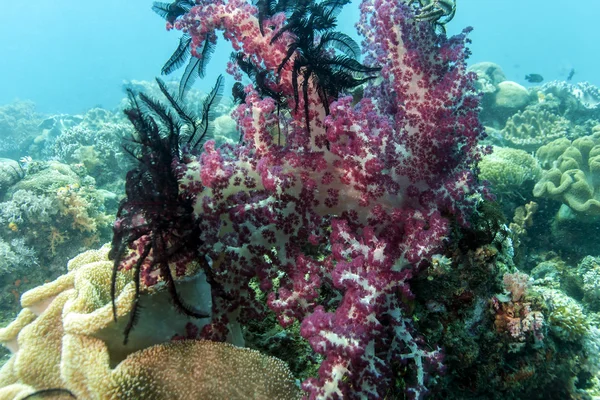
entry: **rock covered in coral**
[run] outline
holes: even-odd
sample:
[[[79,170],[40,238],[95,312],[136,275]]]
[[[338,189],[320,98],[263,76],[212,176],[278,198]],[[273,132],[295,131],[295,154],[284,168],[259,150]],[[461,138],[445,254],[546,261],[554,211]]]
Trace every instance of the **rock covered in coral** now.
[[[527,89],[518,83],[511,81],[503,81],[497,84],[498,89],[495,95],[495,106],[498,108],[513,111],[513,112],[526,106],[529,102],[529,93]]]
[[[28,154],[36,158],[48,158],[50,155],[50,149],[54,141],[59,136],[61,132],[70,127],[78,125],[83,119],[81,115],[57,114],[44,119],[38,126],[39,131],[28,148]]]
[[[85,167],[87,173],[94,177],[99,185],[110,184],[123,178],[130,165],[128,156],[123,149],[123,140],[131,134],[131,125],[123,122],[121,117],[102,109],[97,108],[89,111],[85,114],[82,122],[76,126],[65,129],[57,136],[51,147],[50,156],[64,163]]]
[[[576,280],[578,287],[583,294],[582,303],[592,311],[595,312],[600,312],[600,258],[591,256],[586,256],[578,265],[573,275],[577,278]]]
[[[2,279],[0,282],[4,281],[5,275],[12,275],[15,279],[20,276],[26,276],[32,272],[31,270],[39,264],[35,253],[33,249],[27,246],[24,240],[21,238],[8,241],[0,240],[0,279]]]
[[[21,189],[41,193],[55,190],[61,187],[65,187],[69,185],[81,184],[81,180],[78,174],[72,168],[65,164],[55,161],[45,162],[35,161],[29,166],[27,175],[18,182],[10,187],[6,194],[8,198]]]
[[[485,126],[499,129],[503,127],[506,119],[529,104],[531,100],[531,96],[527,88],[515,82],[507,80],[505,75],[500,66],[491,62],[482,62],[470,66],[468,70],[476,74],[477,78],[475,85],[479,93],[482,93],[482,110],[479,117]]]
[[[577,301],[565,294],[560,290],[543,287],[537,287],[536,290],[543,299],[548,308],[547,313],[547,319],[550,330],[553,334],[561,340],[568,342],[576,342],[582,339],[588,333],[589,323],[582,307]]]
[[[227,143],[231,144],[235,144],[239,142],[240,138],[237,129],[237,125],[234,119],[228,114],[225,114],[215,118],[214,123],[215,128],[214,137],[216,142],[220,144]]]
[[[81,115],[56,115],[47,119],[40,125],[43,129],[30,148],[30,155],[37,159],[50,159],[74,166],[81,169],[85,169],[84,173],[92,176],[97,180],[99,185],[111,185],[112,190],[118,185],[129,165],[127,156],[122,148],[123,137],[130,135],[131,125],[126,123],[121,112],[113,112],[100,108],[94,108]]]
[[[581,123],[589,119],[600,119],[600,89],[587,82],[581,82],[574,84],[562,81],[552,81],[541,86],[540,91],[546,95],[551,94],[558,100],[560,114],[574,122]]]
[[[11,227],[14,232],[18,232],[20,224],[39,224],[50,223],[58,212],[58,202],[53,198],[30,190],[20,189],[13,193],[9,200],[0,203],[0,224],[6,227],[12,223]]]
[[[527,235],[527,230],[533,226],[533,216],[537,211],[539,207],[537,203],[533,202],[526,203],[528,204],[520,206],[515,209],[513,220],[509,225],[509,228],[513,234],[514,242],[514,247],[517,248],[520,246],[522,240],[526,239]]]
[[[468,68],[468,71],[477,74],[477,79],[475,84],[478,91],[484,95],[483,103],[489,103],[494,101],[494,95],[498,90],[498,84],[506,80],[506,77],[502,69],[499,65],[492,62],[481,62],[473,65]]]
[[[93,178],[85,175],[81,176],[68,165],[53,161],[48,163],[44,162],[30,162],[25,178],[10,187],[0,205],[0,235],[8,242],[18,239],[24,241],[27,247],[33,250],[48,276],[39,281],[47,279],[62,271],[63,260],[72,257],[83,249],[89,248],[101,242],[109,239],[111,232],[111,225],[114,219],[112,215],[117,207],[117,199],[114,193],[96,188]]]
[[[162,96],[160,89],[155,81],[133,80],[128,80],[122,85],[126,89],[130,89],[136,93],[144,93],[155,98],[161,98]],[[192,110],[202,110],[202,105],[208,94],[200,90],[194,89],[186,91],[185,97],[186,101],[186,107]],[[222,99],[218,104],[216,104],[213,110],[215,117],[229,113],[233,105],[231,97],[230,98]],[[165,82],[167,89],[172,93],[178,93],[179,89],[179,82],[171,80]],[[127,108],[127,99],[123,99],[118,109],[123,109]]]

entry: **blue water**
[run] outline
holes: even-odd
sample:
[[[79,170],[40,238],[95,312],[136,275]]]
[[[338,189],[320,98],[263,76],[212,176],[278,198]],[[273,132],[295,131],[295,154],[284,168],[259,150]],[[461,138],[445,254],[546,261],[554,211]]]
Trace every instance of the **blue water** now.
[[[0,105],[18,98],[34,100],[40,112],[77,113],[94,106],[115,107],[123,95],[122,82],[127,79],[150,80],[157,74],[176,46],[180,32],[165,32],[163,20],[151,11],[152,0],[112,0],[80,2],[71,0],[53,0],[36,2],[4,1],[0,15]],[[524,75],[534,72],[543,75],[546,81],[565,78],[572,67],[576,72],[573,81],[588,81],[600,87],[598,38],[597,19],[600,12],[600,0],[584,0],[569,4],[565,1],[553,0],[459,0],[457,14],[448,27],[449,33],[456,33],[469,24],[474,27],[471,62],[492,61],[503,67],[508,79],[525,84]],[[225,46],[225,51],[217,51],[205,82],[197,82],[198,87],[210,87],[219,73],[223,71],[229,52]],[[355,5],[346,8],[340,18],[342,31],[351,32],[358,13]]]

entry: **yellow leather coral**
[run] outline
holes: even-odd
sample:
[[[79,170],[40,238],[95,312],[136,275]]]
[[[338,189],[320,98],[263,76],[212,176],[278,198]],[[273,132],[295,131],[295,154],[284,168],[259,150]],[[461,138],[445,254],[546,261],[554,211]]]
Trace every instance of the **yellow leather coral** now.
[[[39,390],[57,388],[69,390],[56,395],[67,399],[69,391],[79,399],[197,399],[201,398],[220,399],[296,399],[299,392],[286,365],[278,359],[229,344],[195,340],[169,341],[174,335],[183,333],[190,318],[177,313],[169,301],[168,293],[160,288],[144,291],[140,300],[146,307],[130,337],[129,345],[123,345],[123,329],[128,320],[135,291],[131,272],[118,273],[117,286],[117,323],[113,319],[110,289],[112,263],[108,258],[109,247],[105,246],[101,250],[85,252],[69,262],[67,274],[52,282],[31,290],[22,296],[23,310],[12,324],[0,331],[0,341],[13,351],[13,356],[0,371],[0,399],[21,399]],[[210,292],[206,293],[208,285],[203,274],[178,283],[180,292],[196,303],[210,304]],[[207,321],[193,320],[198,325]]]
[[[600,136],[596,134],[579,138],[571,142],[567,139],[559,139],[541,147],[536,154],[542,165],[549,169],[544,172],[542,178],[534,187],[533,194],[537,197],[547,197],[561,201],[577,215],[584,214],[588,217],[592,215],[600,216]]]

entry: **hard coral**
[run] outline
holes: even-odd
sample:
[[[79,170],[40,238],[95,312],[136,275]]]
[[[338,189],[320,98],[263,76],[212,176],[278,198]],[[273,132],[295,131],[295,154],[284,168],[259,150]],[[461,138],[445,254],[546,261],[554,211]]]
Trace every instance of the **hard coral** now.
[[[544,110],[536,110],[528,109],[512,116],[507,122],[505,127],[502,131],[502,136],[512,147],[530,152],[535,151],[540,147],[554,140],[571,136],[571,129],[569,121],[564,118]]]
[[[588,333],[589,323],[581,305],[575,300],[556,289],[542,288],[537,288],[537,290],[548,305],[548,317],[547,319],[550,330],[556,337],[563,341],[570,342],[577,342]]]

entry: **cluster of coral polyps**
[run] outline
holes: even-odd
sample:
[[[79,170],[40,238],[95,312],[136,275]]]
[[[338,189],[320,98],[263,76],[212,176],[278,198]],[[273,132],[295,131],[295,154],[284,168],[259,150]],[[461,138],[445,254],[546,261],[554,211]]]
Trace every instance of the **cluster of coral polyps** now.
[[[189,318],[177,313],[170,304],[164,290],[156,289],[144,293],[142,302],[153,309],[154,313],[145,313],[139,317],[138,328],[132,334],[128,345],[124,345],[122,332],[128,320],[135,292],[132,274],[123,272],[117,278],[117,322],[113,320],[110,290],[113,263],[107,259],[109,248],[106,246],[96,251],[92,250],[81,254],[69,262],[69,272],[52,282],[26,292],[21,299],[23,309],[14,322],[0,330],[0,342],[12,350],[13,355],[0,371],[0,399],[23,399],[36,392],[46,390],[46,395],[55,394],[52,398],[105,399],[137,399],[174,400],[253,398],[286,400],[298,398],[298,390],[286,365],[280,360],[262,355],[256,351],[236,347],[231,344],[198,340],[170,340],[185,331]],[[179,290],[198,294],[194,300],[196,305],[208,302],[205,279],[201,275],[187,282],[179,282]],[[192,286],[187,290],[181,286]]]
[[[216,31],[221,31],[243,58],[265,72],[266,87],[282,96],[276,100],[255,84],[245,86],[245,100],[233,111],[243,140],[241,145],[218,147],[208,141],[201,156],[187,155],[179,166],[181,194],[194,200],[194,211],[202,229],[203,252],[219,262],[212,279],[222,289],[213,291],[213,321],[202,330],[205,337],[220,338],[234,309],[242,324],[262,310],[248,284],[255,276],[268,294],[268,304],[284,326],[301,320],[301,334],[323,358],[318,377],[307,379],[302,388],[313,398],[384,398],[394,380],[393,366],[406,365],[413,373],[406,386],[408,396],[419,398],[425,394],[428,375],[442,371],[442,355],[435,343],[427,344],[414,328],[405,301],[412,296],[407,281],[419,271],[414,267],[440,250],[450,231],[448,215],[463,223],[469,215],[477,188],[470,170],[479,153],[477,142],[484,134],[478,121],[478,98],[473,89],[472,76],[466,72],[466,33],[447,39],[436,34],[431,22],[416,22],[412,8],[393,0],[362,1],[359,31],[365,38],[365,64],[381,67],[381,79],[369,82],[358,102],[340,92],[338,99],[321,95],[316,80],[306,76],[299,86],[295,62],[300,52],[289,50],[297,37],[283,26],[289,22],[282,13],[266,19],[259,27],[259,10],[244,0],[198,1],[192,9],[167,25],[190,35],[193,56],[206,43],[216,40]],[[287,111],[278,112],[282,103]]]

